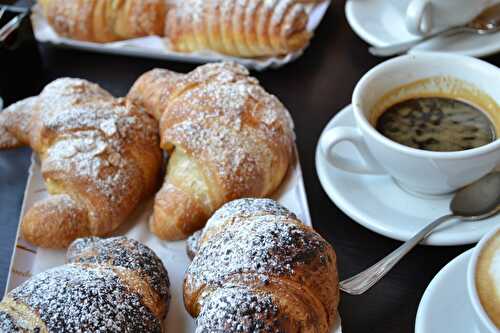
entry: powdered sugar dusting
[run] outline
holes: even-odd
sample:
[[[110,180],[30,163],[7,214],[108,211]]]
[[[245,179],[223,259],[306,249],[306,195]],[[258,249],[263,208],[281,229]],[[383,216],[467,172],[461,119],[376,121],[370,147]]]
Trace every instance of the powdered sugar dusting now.
[[[45,2],[44,13],[52,27],[61,35],[69,38],[89,41],[106,42],[149,35],[161,35],[163,31],[166,9],[165,0],[108,1],[102,0],[101,4],[94,1],[79,1],[53,0]]]
[[[209,286],[219,286],[226,282],[234,274],[248,274],[263,281],[267,280],[269,276],[289,276],[294,274],[294,267],[299,264],[307,263],[318,257],[325,257],[321,260],[327,261],[326,244],[317,234],[306,229],[282,216],[272,216],[268,215],[255,217],[227,226],[222,233],[217,234],[201,245],[197,255],[194,259],[188,270],[186,279],[196,287]]]
[[[100,331],[111,332],[161,332],[161,325],[159,321],[141,302],[140,295],[130,291],[121,281],[111,268],[101,266],[68,264],[43,272],[12,291],[10,295],[15,301],[25,303],[37,312],[40,318],[51,332],[82,332],[87,331],[96,332]]]
[[[294,214],[274,200],[265,198],[261,199],[247,198],[234,200],[224,205],[214,213],[208,221],[203,231],[204,234],[211,229],[217,228],[225,224],[234,220],[246,219],[255,216],[262,216],[267,215],[278,216],[282,216],[286,218],[296,219],[295,213]]]
[[[257,186],[258,182],[263,181],[272,158],[287,159],[291,156],[294,138],[292,121],[286,108],[275,98],[258,85],[258,81],[248,76],[248,71],[242,67],[231,63],[203,65],[187,75],[180,83],[179,92],[185,87],[190,87],[169,102],[168,107],[161,120],[162,146],[175,146],[184,150],[198,160],[210,166],[215,172],[213,176],[226,192],[225,198],[248,196],[262,196],[268,194],[260,192],[266,186]],[[283,169],[276,172],[284,173]],[[256,180],[252,183],[248,180]]]
[[[232,286],[221,289],[217,289],[209,298],[204,300],[202,305],[200,314],[196,319],[197,326],[196,333],[225,332],[249,332],[274,333],[285,332],[278,327],[276,320],[280,310],[273,300],[271,295],[262,291],[258,293],[250,287],[244,286]]]
[[[34,324],[44,325],[49,332],[162,332],[161,318],[156,318],[135,288],[135,285],[121,279],[132,279],[132,271],[135,278],[139,277],[145,281],[151,290],[156,291],[163,301],[169,302],[169,283],[167,273],[160,260],[151,249],[136,241],[125,237],[102,239],[92,237],[77,240],[70,247],[68,251],[69,264],[51,269],[37,275],[10,292],[0,305],[0,329],[7,332],[18,331],[19,326],[25,328]],[[31,313],[36,314],[38,321],[27,320]]]
[[[207,223],[206,228],[210,228],[225,222],[226,221],[235,218],[247,218],[259,215],[266,215],[281,216],[296,219],[295,214],[291,212],[286,208],[274,200],[265,198],[245,198],[241,199],[235,200],[225,204],[213,214]]]
[[[118,237],[103,239],[94,237],[78,239],[68,248],[67,258],[69,263],[81,263],[104,264],[121,267],[132,270],[148,281],[151,288],[157,292],[167,305],[170,298],[169,289],[170,285],[168,275],[161,261],[151,249],[137,241],[123,237]]]
[[[178,2],[169,12],[167,19],[165,33],[174,48],[179,51],[188,52],[204,50],[214,50],[222,53],[252,57],[274,55],[281,55],[291,52],[290,38],[292,25],[303,31],[294,31],[298,33],[306,32],[306,25],[296,23],[307,22],[307,13],[305,5],[295,0],[186,0]],[[218,21],[218,26],[216,30],[214,21]]]
[[[8,313],[4,311],[6,310],[0,309],[0,331],[3,332],[23,332],[22,328],[17,325],[16,320]]]
[[[1,118],[0,120],[0,149],[12,148],[17,146],[21,144],[21,142],[14,136],[9,132],[7,130],[4,126],[1,125]]]
[[[272,215],[273,216],[281,216],[285,218],[297,219],[294,214],[274,200],[265,198],[245,198],[234,200],[227,203],[217,210],[207,222],[204,228],[200,231],[188,238],[186,247],[188,255],[191,259],[196,255],[202,242],[206,241],[207,238],[211,237],[216,233],[222,231],[225,226],[256,216]]]
[[[307,284],[303,279],[308,272],[321,271],[325,268],[331,268],[334,263],[328,243],[312,230],[302,225],[290,211],[269,199],[242,199],[227,204],[214,214],[210,223],[203,231],[207,233],[216,226],[223,226],[219,232],[211,234],[197,244],[197,253],[185,276],[184,289],[189,311],[200,309],[197,321],[199,326],[196,332],[285,332],[287,326],[281,327],[282,323],[290,323],[291,318],[279,313],[279,301],[273,299],[267,290],[283,288],[282,284],[274,285],[279,281],[294,281],[301,284]],[[336,312],[336,305],[327,305],[327,311]],[[333,284],[335,277],[331,276]]]
[[[79,194],[79,199],[85,199],[92,223],[92,231],[101,233],[113,229],[135,206],[146,193],[145,184],[151,181],[144,179],[136,157],[131,151],[139,149],[157,150],[158,158],[157,169],[160,165],[157,124],[142,110],[124,99],[116,99],[98,86],[87,81],[78,79],[63,78],[57,80],[46,86],[34,104],[31,138],[31,144],[40,156],[42,163],[42,172],[49,185],[49,191],[59,191],[63,188],[84,188]],[[58,189],[53,189],[50,185],[57,185]]]
[[[164,31],[163,31],[167,5],[165,0],[135,0],[127,7],[131,10],[128,13],[129,24],[128,28],[132,30],[132,34],[128,36],[121,35],[120,38],[129,38],[150,35],[162,35]]]
[[[27,145],[29,140],[28,138],[31,128],[30,115],[33,107],[36,101],[36,97],[31,97],[17,102],[11,105],[0,113],[0,148],[11,148],[19,146],[23,144]]]

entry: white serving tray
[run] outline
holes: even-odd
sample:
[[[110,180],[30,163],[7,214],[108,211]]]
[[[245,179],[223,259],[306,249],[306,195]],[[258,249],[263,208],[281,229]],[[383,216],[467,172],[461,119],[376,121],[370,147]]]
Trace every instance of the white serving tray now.
[[[167,332],[195,332],[195,322],[184,309],[182,293],[182,287],[184,274],[190,262],[186,254],[186,241],[169,242],[160,240],[149,231],[147,222],[153,207],[152,198],[146,203],[142,205],[124,226],[117,231],[115,235],[124,235],[137,240],[149,246],[160,258],[167,269],[170,278],[172,298],[170,310],[167,319]],[[18,228],[17,238],[12,258],[5,293],[21,284],[32,276],[48,269],[65,263],[65,250],[50,250],[37,247],[22,239]],[[297,157],[289,170],[283,183],[273,197],[275,199],[292,211],[307,225],[312,225],[305,191],[300,163]],[[32,205],[48,196],[41,173],[40,165],[35,154],[33,154],[21,212],[21,218]],[[340,320],[338,326],[331,333],[341,333]]]
[[[203,63],[219,61],[235,61],[251,69],[262,70],[269,68],[278,68],[296,59],[301,56],[304,50],[281,57],[261,58],[257,59],[253,58],[246,58],[232,57],[208,51],[192,53],[180,53],[169,50],[165,40],[157,36],[153,36],[133,39],[109,43],[97,43],[78,41],[58,36],[54,30],[52,29],[43,15],[39,6],[35,5],[33,8],[32,19],[34,33],[37,40],[41,42],[49,42],[58,46],[97,52],[150,58],[193,63]],[[307,29],[312,32],[317,28],[325,14],[329,6],[331,0],[326,0],[313,6],[309,6],[310,14]]]

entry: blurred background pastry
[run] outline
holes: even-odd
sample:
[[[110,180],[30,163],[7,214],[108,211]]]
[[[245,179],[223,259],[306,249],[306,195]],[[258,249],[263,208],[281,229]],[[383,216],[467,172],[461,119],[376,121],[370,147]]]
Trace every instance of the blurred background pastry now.
[[[282,0],[216,0],[212,1],[200,0],[185,0],[180,1],[169,9],[165,26],[165,36],[171,49],[180,52],[190,52],[210,50],[224,54],[239,57],[260,57],[285,55],[305,48],[313,34],[307,30],[309,15],[302,1]]]
[[[164,27],[167,6],[165,0],[46,0],[38,0],[43,12],[49,23],[60,36],[79,40],[97,42],[109,42],[152,35],[162,35]]]

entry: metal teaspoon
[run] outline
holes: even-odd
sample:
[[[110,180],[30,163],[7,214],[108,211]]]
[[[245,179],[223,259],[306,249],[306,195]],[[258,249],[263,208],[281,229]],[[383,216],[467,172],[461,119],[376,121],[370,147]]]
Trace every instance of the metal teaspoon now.
[[[354,295],[359,295],[365,292],[369,289],[381,279],[411,250],[427,236],[438,226],[452,218],[457,218],[466,222],[478,221],[492,216],[500,211],[500,172],[493,172],[473,183],[459,190],[454,196],[450,204],[450,209],[452,213],[439,218],[425,227],[412,238],[407,241],[394,251],[372,266],[352,277],[340,282],[340,289],[345,292]]]

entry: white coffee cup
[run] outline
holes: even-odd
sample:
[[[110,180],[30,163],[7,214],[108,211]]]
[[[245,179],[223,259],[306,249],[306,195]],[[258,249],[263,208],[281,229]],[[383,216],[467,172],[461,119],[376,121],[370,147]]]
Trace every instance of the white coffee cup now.
[[[478,260],[480,255],[485,247],[492,238],[494,236],[500,231],[500,225],[499,225],[484,236],[479,242],[473,250],[468,266],[467,273],[467,288],[470,302],[474,311],[474,317],[473,319],[476,324],[477,331],[480,333],[498,333],[499,331],[486,312],[480,300],[477,289],[476,277]]]
[[[406,27],[410,33],[423,36],[428,34],[432,31],[442,30],[446,28],[463,24],[471,20],[488,7],[494,4],[497,0],[410,0],[406,10]]]
[[[493,170],[500,162],[500,139],[474,149],[452,152],[438,152],[416,149],[392,141],[377,131],[369,120],[374,107],[390,91],[413,82],[432,77],[452,77],[472,85],[475,93],[490,95],[493,108],[500,113],[500,88],[498,84],[500,76],[500,69],[481,60],[463,56],[440,53],[407,55],[389,60],[377,66],[364,75],[354,90],[352,104],[356,127],[338,127],[330,129],[320,139],[320,147],[326,159],[332,165],[347,172],[363,174],[389,174],[401,186],[413,192],[436,195],[452,192],[482,177]],[[332,151],[337,144],[346,140],[353,144],[361,154],[365,163],[342,157]]]

